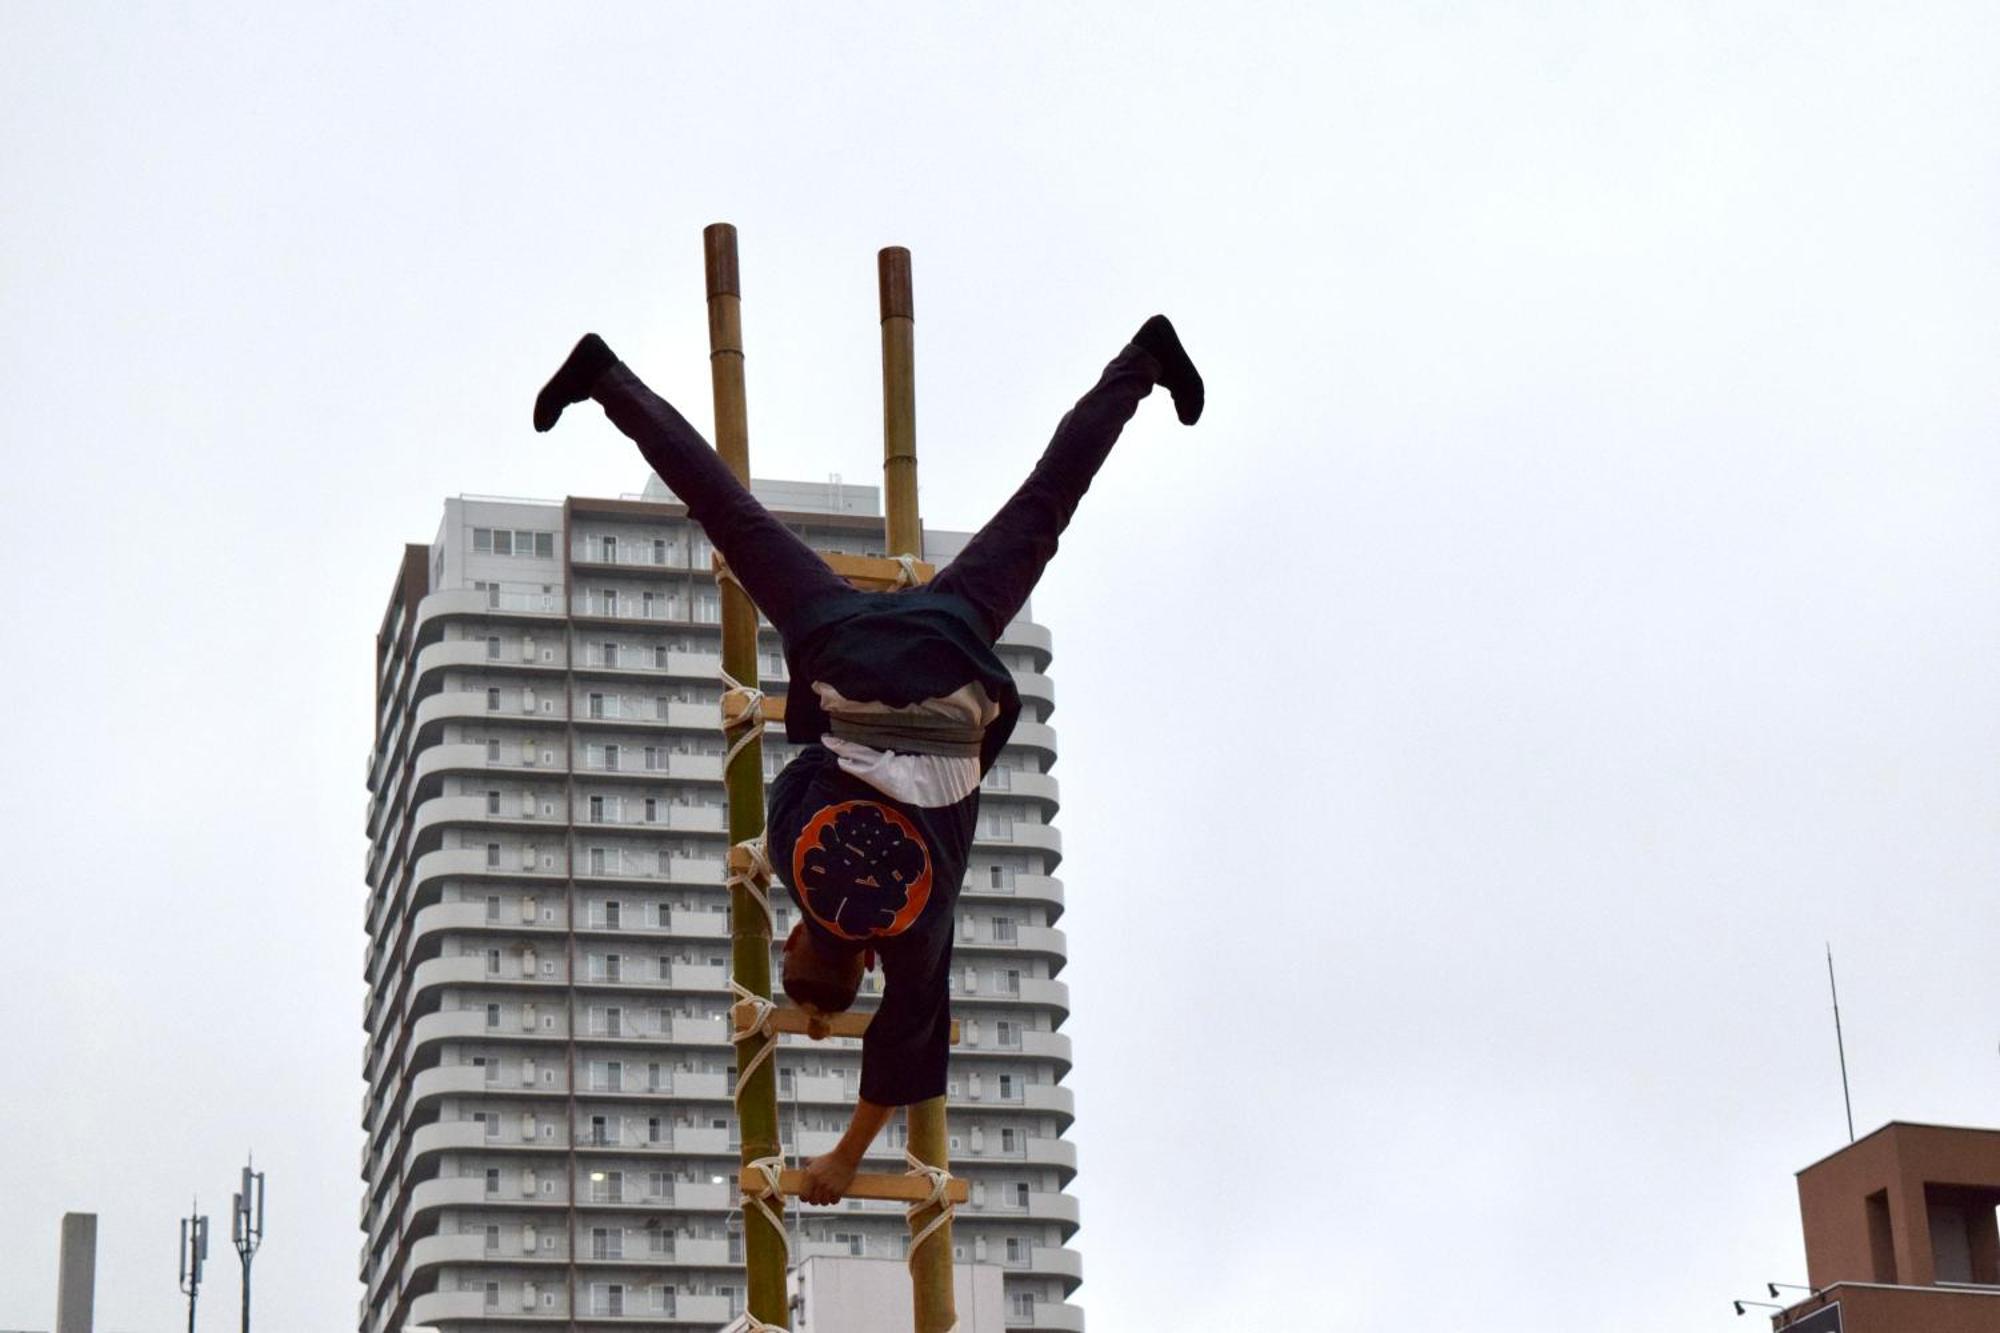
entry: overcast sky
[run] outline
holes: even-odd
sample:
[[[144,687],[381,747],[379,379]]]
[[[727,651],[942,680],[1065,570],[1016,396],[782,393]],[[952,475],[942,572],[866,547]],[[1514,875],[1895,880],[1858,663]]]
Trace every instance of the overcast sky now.
[[[154,1333],[180,1325],[171,1251],[191,1195],[220,1220],[246,1149],[270,1172],[271,1234],[256,1269],[260,1326],[295,1333],[351,1330],[358,1290],[364,809],[372,640],[404,542],[431,540],[447,494],[604,495],[639,489],[644,466],[594,413],[532,434],[531,395],[580,332],[593,328],[706,427],[700,227],[727,219],[741,229],[753,460],[760,475],[873,481],[880,451],[874,250],[914,251],[925,518],[975,527],[1025,471],[1058,415],[1148,313],[1170,312],[1209,381],[1209,415],[1192,431],[1149,402],[1090,496],[1035,602],[1055,638],[1085,1286],[1092,1329],[1741,1330],[1726,1302],[1804,1275],[1792,1173],[1845,1141],[1822,948],[1837,951],[1857,1119],[1998,1124],[1999,424],[2000,35],[1992,5],[1644,4],[592,6],[0,4],[0,436],[13,577],[0,586],[12,762],[0,767],[8,835],[0,1328],[52,1326],[59,1214],[100,1213],[99,1328]],[[218,1244],[201,1328],[234,1328],[234,1255]]]

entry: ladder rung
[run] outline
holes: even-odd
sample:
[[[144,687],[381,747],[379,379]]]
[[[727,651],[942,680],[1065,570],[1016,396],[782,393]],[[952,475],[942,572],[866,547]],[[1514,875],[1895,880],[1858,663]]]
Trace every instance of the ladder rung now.
[[[872,1018],[872,1013],[847,1012],[823,1016],[829,1036],[860,1037],[864,1035]],[[810,1018],[804,1010],[795,1006],[780,1005],[772,1013],[772,1026],[779,1034],[810,1035]],[[732,1026],[737,1040],[747,1034],[754,1018],[755,1008],[749,1001],[739,1001],[732,1008]],[[961,1038],[959,1020],[953,1019],[950,1026],[950,1042],[956,1046]]]
[[[765,723],[771,725],[782,725],[785,717],[785,696],[765,696],[761,701],[761,714]],[[741,696],[726,693],[721,701],[724,727],[734,727],[744,714]]]
[[[891,558],[837,554],[825,554],[821,557],[836,574],[858,588],[883,589],[899,586],[902,580],[901,562]],[[928,583],[934,576],[937,568],[928,562],[916,561],[914,567],[918,583]]]
[[[926,1177],[885,1173],[862,1172],[856,1174],[842,1198],[852,1198],[920,1202],[930,1198],[931,1184]],[[801,1192],[806,1174],[804,1170],[787,1168],[779,1172],[780,1192],[787,1197],[795,1197]],[[765,1183],[761,1173],[747,1167],[740,1170],[738,1187],[747,1193],[764,1189]],[[964,1204],[970,1199],[968,1181],[954,1178],[947,1183],[947,1196],[953,1204]]]
[[[900,586],[903,578],[901,562],[891,558],[832,553],[822,553],[822,559],[834,573],[859,590],[882,590]],[[936,574],[936,567],[929,562],[917,561],[913,566],[919,583],[928,583]],[[711,564],[718,574],[727,567],[719,553],[711,553]]]

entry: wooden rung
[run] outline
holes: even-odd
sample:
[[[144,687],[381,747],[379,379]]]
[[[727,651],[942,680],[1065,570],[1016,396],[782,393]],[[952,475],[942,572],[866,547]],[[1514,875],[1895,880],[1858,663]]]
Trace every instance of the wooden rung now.
[[[855,1175],[843,1198],[890,1200],[915,1203],[930,1198],[931,1184],[926,1177],[885,1173],[862,1172]],[[804,1184],[806,1171],[790,1168],[779,1171],[780,1192],[789,1198],[798,1196]],[[746,1167],[739,1172],[739,1188],[748,1193],[765,1188],[762,1173]],[[947,1197],[953,1204],[964,1204],[970,1199],[968,1181],[954,1178],[947,1183]]]
[[[835,573],[857,588],[874,589],[892,588],[900,585],[902,580],[901,562],[890,558],[825,553],[822,558]],[[914,567],[918,583],[928,583],[934,576],[937,568],[928,562],[916,561]]]
[[[848,1012],[822,1016],[828,1028],[827,1035],[858,1038],[864,1035],[872,1018],[872,1013]],[[779,1034],[810,1035],[811,1019],[804,1010],[795,1006],[780,1005],[772,1013],[772,1025]],[[737,1039],[748,1033],[755,1016],[755,1006],[749,1001],[739,1001],[732,1008],[732,1028]],[[956,1045],[960,1039],[959,1020],[953,1019],[950,1026],[950,1043]]]
[[[725,692],[722,698],[723,726],[727,728],[737,726],[744,713],[743,696]],[[765,696],[761,701],[760,708],[762,717],[766,724],[782,725],[785,717],[785,696]]]
[[[866,590],[882,590],[900,586],[902,581],[902,567],[900,562],[891,558],[831,553],[823,553],[822,559],[834,573],[856,588]],[[929,562],[915,561],[914,568],[919,583],[928,583],[935,575],[936,567]],[[712,565],[719,575],[726,566],[719,553],[712,553]]]

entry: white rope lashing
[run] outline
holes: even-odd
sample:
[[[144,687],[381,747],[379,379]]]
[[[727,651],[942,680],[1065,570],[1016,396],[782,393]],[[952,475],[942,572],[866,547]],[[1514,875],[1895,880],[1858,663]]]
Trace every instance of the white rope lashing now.
[[[761,1212],[778,1238],[785,1258],[789,1262],[789,1237],[781,1219],[767,1201],[782,1196],[779,1173],[784,1168],[784,1158],[775,1156],[755,1159],[744,1168],[754,1173],[762,1180],[761,1189],[746,1188],[742,1189],[742,1207],[746,1211],[753,1206]]]
[[[899,554],[891,557],[899,566],[894,586],[899,589],[916,586],[919,582],[916,557],[908,554]]]
[[[721,1331],[724,1333],[790,1333],[785,1325],[764,1322],[746,1309]]]
[[[744,685],[723,669],[718,673],[727,687],[721,701],[721,727],[726,741],[733,730],[738,733],[726,750],[723,768],[726,776],[729,768],[743,748],[762,735],[764,692],[759,688]],[[730,704],[734,700],[739,706],[736,715],[732,721]]]
[[[774,1056],[778,1045],[771,1021],[777,1007],[773,1000],[751,991],[732,978],[729,983],[730,988],[740,1002],[752,1006],[751,1023],[731,1036],[736,1044],[762,1037],[764,1043],[747,1063],[740,1061],[734,1095],[739,1101],[750,1077],[763,1063]]]
[[[907,1175],[929,1179],[930,1192],[927,1198],[910,1204],[906,1211],[906,1219],[913,1228],[917,1214],[927,1208],[935,1206],[939,1209],[937,1215],[911,1238],[908,1262],[914,1266],[919,1248],[933,1234],[950,1223],[956,1208],[947,1196],[952,1177],[947,1167],[926,1164],[906,1149]]]
[[[743,888],[766,917],[769,933],[775,937],[777,930],[777,920],[768,892],[773,876],[773,869],[769,860],[765,834],[732,845],[725,881],[728,888]],[[743,853],[744,864],[740,869],[737,864],[737,852]]]

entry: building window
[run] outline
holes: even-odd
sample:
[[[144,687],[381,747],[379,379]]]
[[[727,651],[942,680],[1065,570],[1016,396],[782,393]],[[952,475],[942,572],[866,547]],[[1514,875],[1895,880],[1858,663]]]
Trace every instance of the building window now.
[[[602,657],[602,665],[611,668],[616,668],[619,664],[617,642],[607,641],[601,645]]]
[[[489,790],[486,794],[486,814],[496,816],[501,813],[501,793],[497,790]]]
[[[486,867],[491,868],[498,868],[500,864],[500,845],[496,843],[488,843],[486,847]]]
[[[499,636],[487,636],[486,641],[486,655],[489,660],[498,660],[501,655],[501,642]]]
[[[490,1029],[498,1029],[501,1025],[501,1006],[496,1003],[490,1003],[485,1006],[486,1026]]]
[[[497,688],[489,688],[485,691],[486,697],[486,707],[488,711],[498,711],[501,705],[500,701],[501,691]]]
[[[501,1174],[499,1168],[489,1168],[485,1169],[484,1175],[485,1183],[485,1193],[490,1196],[499,1194]]]
[[[488,763],[500,763],[500,742],[496,740],[487,740],[486,745],[486,759]]]

